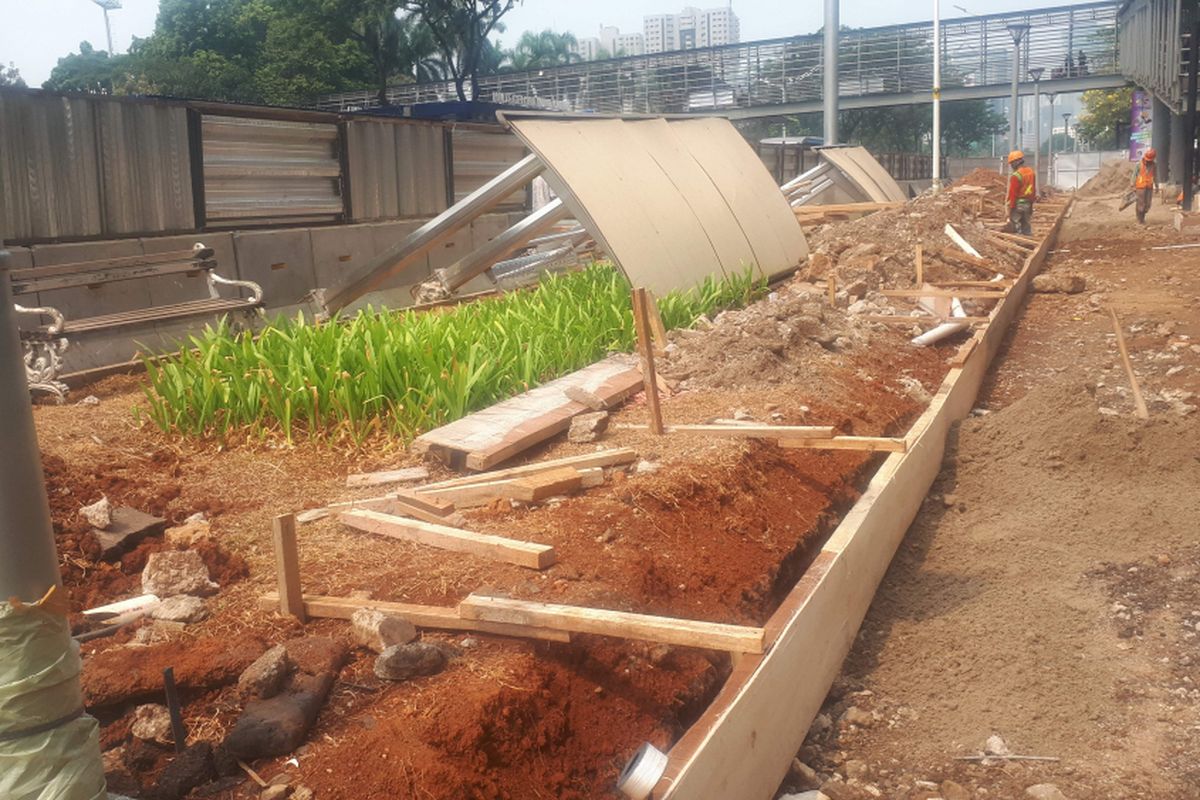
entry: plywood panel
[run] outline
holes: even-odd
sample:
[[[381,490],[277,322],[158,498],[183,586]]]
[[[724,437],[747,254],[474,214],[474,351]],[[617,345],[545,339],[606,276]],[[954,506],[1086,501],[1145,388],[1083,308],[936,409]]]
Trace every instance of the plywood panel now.
[[[836,167],[860,188],[869,200],[876,202],[904,202],[908,199],[902,188],[863,147],[839,147],[820,150],[822,156]]]

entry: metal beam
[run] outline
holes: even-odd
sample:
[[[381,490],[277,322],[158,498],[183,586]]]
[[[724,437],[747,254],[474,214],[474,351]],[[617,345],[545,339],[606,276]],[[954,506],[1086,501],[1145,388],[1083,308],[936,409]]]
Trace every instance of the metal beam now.
[[[377,256],[355,272],[337,289],[323,298],[319,289],[316,298],[326,314],[333,315],[382,284],[433,248],[539,175],[545,167],[537,156],[531,154],[419,228],[399,243]]]
[[[891,94],[876,94],[841,98],[840,104],[841,110],[923,104],[931,102],[930,93],[923,91]],[[1053,91],[1059,93],[1076,93],[1092,89],[1117,88],[1127,85],[1128,81],[1120,75],[1094,75],[1082,77],[1044,81],[1044,91]],[[806,102],[773,105],[729,110],[722,115],[730,119],[745,119],[820,112],[823,108],[820,99]],[[1008,84],[993,84],[980,86],[942,88],[942,102],[1007,97],[1012,87]],[[1019,94],[1031,97],[1035,84],[1027,82],[1019,85]]]
[[[453,292],[476,276],[486,271],[493,265],[551,228],[570,214],[561,199],[557,198],[445,269],[437,271],[437,276],[448,290]]]

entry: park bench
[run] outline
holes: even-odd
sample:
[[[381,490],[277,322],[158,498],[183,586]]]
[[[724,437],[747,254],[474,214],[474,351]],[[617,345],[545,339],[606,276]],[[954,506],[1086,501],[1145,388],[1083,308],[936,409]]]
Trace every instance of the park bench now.
[[[67,264],[10,270],[10,277],[14,298],[61,289],[98,286],[103,284],[172,275],[205,276],[209,296],[189,301],[69,320],[58,310],[50,306],[25,306],[14,302],[16,312],[47,318],[49,322],[20,330],[30,391],[46,391],[62,400],[68,387],[59,380],[63,353],[72,339],[86,334],[128,328],[165,321],[235,312],[259,313],[263,305],[263,289],[254,282],[223,278],[215,272],[217,266],[213,250],[198,243],[190,250],[113,258]],[[217,289],[222,286],[246,289],[250,296],[222,297]]]

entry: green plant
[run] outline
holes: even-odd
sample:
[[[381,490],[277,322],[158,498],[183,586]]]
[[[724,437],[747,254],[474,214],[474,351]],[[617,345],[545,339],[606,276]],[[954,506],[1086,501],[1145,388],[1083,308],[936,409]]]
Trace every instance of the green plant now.
[[[155,361],[147,359],[146,414],[160,429],[189,435],[225,437],[239,431],[262,437],[279,432],[290,442],[301,436],[327,440],[349,440],[359,444],[378,432],[407,438],[593,362],[609,352],[632,350],[635,336],[627,282],[617,271],[604,264],[579,272],[547,277],[534,289],[437,311],[363,311],[352,317],[323,323],[306,322],[303,318],[276,318],[257,334],[232,331],[225,320],[186,341],[178,351]],[[667,328],[689,327],[703,314],[748,303],[766,288],[747,271],[744,275],[708,281],[692,292],[671,294],[659,301]]]

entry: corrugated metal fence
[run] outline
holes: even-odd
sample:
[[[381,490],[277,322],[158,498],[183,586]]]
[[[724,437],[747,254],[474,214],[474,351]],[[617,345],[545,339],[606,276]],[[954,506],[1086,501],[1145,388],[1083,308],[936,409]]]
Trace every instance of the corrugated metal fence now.
[[[264,226],[328,224],[431,217],[525,156],[518,139],[496,126],[354,117],[347,115],[151,99],[69,95],[8,88],[0,90],[0,227],[5,242],[17,244],[91,240]],[[528,205],[524,192],[514,194],[498,210],[518,210]]]

